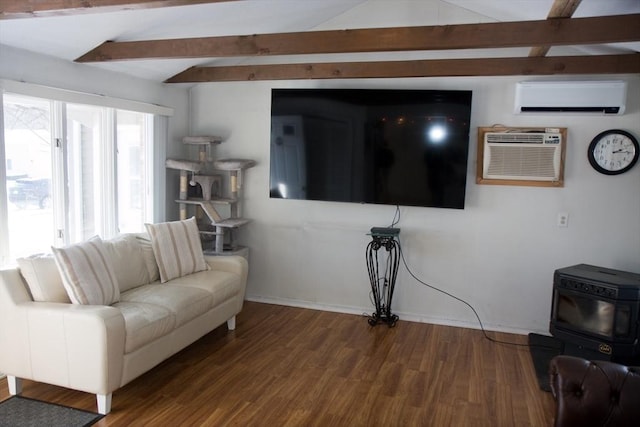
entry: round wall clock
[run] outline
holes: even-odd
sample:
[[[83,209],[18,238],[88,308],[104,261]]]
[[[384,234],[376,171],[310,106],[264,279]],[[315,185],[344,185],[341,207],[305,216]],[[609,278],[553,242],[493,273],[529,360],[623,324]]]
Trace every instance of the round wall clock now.
[[[637,139],[631,133],[621,130],[613,129],[602,132],[595,137],[591,142],[588,149],[588,159],[593,168],[600,173],[608,175],[615,175],[623,173],[631,169],[637,161],[640,154],[640,147]]]

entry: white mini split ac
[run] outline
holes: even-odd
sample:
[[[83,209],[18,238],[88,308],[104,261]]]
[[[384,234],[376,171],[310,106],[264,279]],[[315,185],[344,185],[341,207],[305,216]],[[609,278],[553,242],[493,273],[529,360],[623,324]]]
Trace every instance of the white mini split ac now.
[[[563,143],[562,134],[551,131],[544,132],[488,132],[484,134],[484,140],[482,169],[482,178],[490,180],[543,181],[552,182],[562,180]]]
[[[516,84],[515,107],[515,113],[586,113],[622,115],[625,110],[627,86],[626,81],[530,81],[526,82],[520,82]]]

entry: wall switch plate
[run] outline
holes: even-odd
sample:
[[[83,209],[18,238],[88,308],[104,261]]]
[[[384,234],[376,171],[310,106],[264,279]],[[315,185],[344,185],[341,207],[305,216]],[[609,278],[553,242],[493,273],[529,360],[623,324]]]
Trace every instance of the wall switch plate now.
[[[557,226],[560,227],[568,227],[568,222],[569,214],[565,212],[560,212],[562,213],[558,213],[557,220]]]

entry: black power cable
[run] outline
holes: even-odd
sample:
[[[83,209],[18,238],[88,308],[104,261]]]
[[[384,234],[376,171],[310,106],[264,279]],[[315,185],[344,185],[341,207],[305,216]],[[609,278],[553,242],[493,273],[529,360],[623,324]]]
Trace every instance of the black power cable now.
[[[400,207],[399,205],[396,205],[396,210],[390,226],[388,227],[391,228],[395,227],[396,224],[398,224],[401,218],[401,214]]]
[[[466,301],[448,292],[427,283],[417,277],[411,270],[408,266],[406,261],[402,250],[402,246],[399,241],[400,255],[404,266],[412,278],[421,284],[431,289],[441,293],[462,303],[472,310],[480,326],[482,332],[485,338],[495,343],[529,347],[531,345],[526,344],[504,341],[493,338],[488,335],[478,314],[474,307]]]
[[[398,238],[398,245],[402,261],[405,268],[412,278],[421,284],[431,289],[441,293],[466,305],[474,314],[479,324],[484,337],[488,340],[494,343],[510,345],[522,347],[531,347],[555,349],[555,347],[540,345],[525,344],[495,339],[489,336],[486,331],[479,315],[473,306],[466,301],[454,295],[435,286],[429,284],[417,277],[411,270],[406,262],[399,237]],[[393,227],[399,223],[400,219],[400,208],[398,204],[390,227]]]

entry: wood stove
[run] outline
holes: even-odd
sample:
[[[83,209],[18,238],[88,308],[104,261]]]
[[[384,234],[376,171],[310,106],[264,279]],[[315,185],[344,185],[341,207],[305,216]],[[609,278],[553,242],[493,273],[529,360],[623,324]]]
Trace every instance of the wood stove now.
[[[550,323],[550,333],[565,344],[563,354],[572,354],[589,359],[609,360],[622,363],[640,364],[640,274],[582,264],[555,270],[553,284],[553,296]]]

